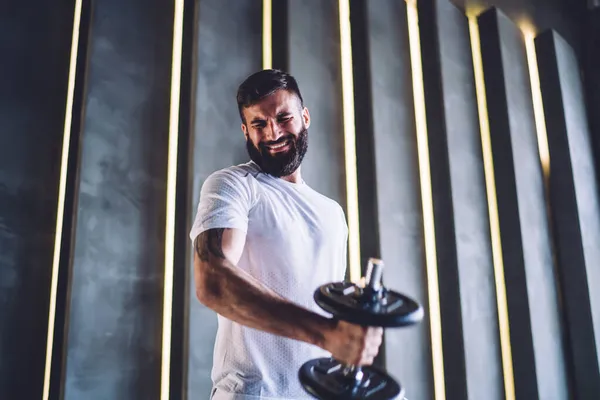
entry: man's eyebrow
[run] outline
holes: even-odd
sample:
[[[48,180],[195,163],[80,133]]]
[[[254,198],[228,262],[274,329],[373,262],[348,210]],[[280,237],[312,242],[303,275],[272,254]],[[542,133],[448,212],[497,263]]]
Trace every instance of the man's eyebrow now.
[[[252,119],[250,123],[252,124],[264,122],[265,120],[259,117],[256,117]]]

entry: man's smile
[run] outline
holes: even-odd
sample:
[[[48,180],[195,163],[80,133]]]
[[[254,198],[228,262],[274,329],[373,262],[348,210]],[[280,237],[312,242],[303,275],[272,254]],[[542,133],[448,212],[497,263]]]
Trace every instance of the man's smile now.
[[[288,150],[289,150],[291,142],[289,139],[288,139],[276,144],[265,144],[264,147],[268,149],[271,153],[275,153],[282,152]]]

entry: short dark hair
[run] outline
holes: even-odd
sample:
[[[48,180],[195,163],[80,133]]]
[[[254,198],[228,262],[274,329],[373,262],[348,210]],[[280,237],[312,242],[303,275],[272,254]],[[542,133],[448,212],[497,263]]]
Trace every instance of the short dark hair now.
[[[238,88],[237,97],[238,110],[243,123],[245,123],[243,112],[243,107],[248,107],[254,104],[278,90],[287,90],[297,95],[300,101],[301,107],[303,107],[303,100],[295,78],[287,73],[277,69],[265,69],[252,74],[243,81]]]

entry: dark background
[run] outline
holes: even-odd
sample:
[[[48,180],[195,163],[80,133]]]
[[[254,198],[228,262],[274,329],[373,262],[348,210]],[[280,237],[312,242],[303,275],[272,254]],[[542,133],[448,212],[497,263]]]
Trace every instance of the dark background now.
[[[593,0],[418,0],[430,177],[420,175],[423,153],[419,153],[406,2],[400,0],[350,0],[362,266],[371,255],[386,260],[385,284],[419,300],[427,314],[419,326],[387,332],[378,363],[401,382],[409,399],[432,399],[443,392],[447,399],[505,399],[512,386],[517,399],[597,399],[600,395],[599,351],[600,341],[600,222],[598,182],[600,147],[600,3]],[[49,393],[51,399],[156,399],[160,397],[169,118],[174,5],[172,1],[83,0],[72,110],[66,107],[75,0],[0,3],[0,399],[35,399],[43,394],[49,309],[56,307]],[[236,87],[247,75],[262,68],[262,0],[185,0],[179,139],[170,393],[173,399],[208,398],[216,315],[196,301],[192,284],[189,233],[202,183],[212,171],[247,160],[235,99]],[[313,122],[303,177],[312,187],[339,202],[347,211],[338,2],[333,0],[273,0],[273,66],[286,69],[297,78]],[[491,199],[486,179],[467,15],[478,16],[496,192]],[[539,157],[523,29],[534,31],[550,156],[550,177],[544,177]],[[72,116],[56,305],[50,302],[65,113]],[[427,261],[427,213],[421,188],[431,182],[435,255]],[[498,205],[500,252],[493,253],[494,234],[489,201]],[[504,289],[511,346],[502,346]],[[498,276],[493,260],[503,256],[503,280]],[[509,348],[512,369],[503,363],[502,349]]]

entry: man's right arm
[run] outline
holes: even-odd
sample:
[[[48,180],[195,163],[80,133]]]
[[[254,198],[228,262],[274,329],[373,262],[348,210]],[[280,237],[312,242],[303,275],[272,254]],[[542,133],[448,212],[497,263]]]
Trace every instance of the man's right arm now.
[[[196,237],[194,244],[194,275],[197,299],[202,303],[224,317],[248,327],[316,345],[330,352],[337,360],[351,364],[370,364],[377,353],[381,340],[381,329],[366,328],[327,318],[292,303],[268,288],[236,265],[240,258],[245,243],[246,235],[242,230],[218,228],[205,231]]]

